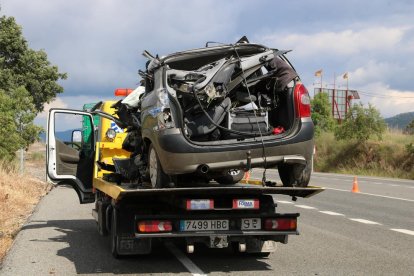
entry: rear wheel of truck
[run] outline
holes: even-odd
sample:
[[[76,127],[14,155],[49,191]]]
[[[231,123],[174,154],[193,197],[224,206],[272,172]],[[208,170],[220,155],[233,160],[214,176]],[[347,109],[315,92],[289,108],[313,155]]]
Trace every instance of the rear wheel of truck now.
[[[300,164],[282,164],[278,166],[278,170],[283,186],[288,187],[307,187],[309,183],[312,169],[312,165],[310,161],[304,166]]]
[[[151,144],[149,148],[149,155],[148,159],[149,173],[151,183],[151,187],[155,189],[164,187],[166,183],[169,183],[170,179],[168,175],[163,172],[160,161],[155,149],[152,144]]]
[[[237,169],[234,169],[226,171],[225,175],[222,176],[215,179],[219,184],[226,185],[230,185],[235,184],[239,182],[243,179],[244,175],[244,171],[242,170]]]

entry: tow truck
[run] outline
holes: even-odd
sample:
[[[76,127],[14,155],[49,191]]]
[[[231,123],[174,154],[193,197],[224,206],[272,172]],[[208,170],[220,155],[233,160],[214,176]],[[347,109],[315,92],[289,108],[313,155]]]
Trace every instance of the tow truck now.
[[[187,187],[184,183],[178,187],[152,189],[145,185],[135,185],[116,180],[108,180],[108,171],[98,165],[104,160],[115,166],[109,159],[129,155],[122,148],[123,135],[114,135],[111,118],[102,117],[103,113],[85,110],[53,109],[49,111],[48,123],[46,164],[48,181],[56,185],[68,185],[74,188],[78,195],[80,203],[94,203],[92,214],[96,221],[99,234],[103,236],[110,236],[112,256],[150,254],[153,240],[184,240],[187,253],[193,253],[197,244],[202,243],[211,248],[225,248],[231,246],[237,251],[264,257],[275,251],[277,242],[287,244],[289,235],[298,235],[298,221],[299,213],[278,213],[274,197],[278,195],[289,195],[294,201],[299,197],[309,197],[322,192],[323,188],[309,186],[305,188],[279,186],[274,182],[264,187],[260,180],[245,180],[234,185],[225,186],[212,182],[200,187]],[[61,130],[66,128],[74,129],[70,141],[66,141],[59,135]],[[100,109],[110,108],[109,104],[101,103]],[[101,115],[97,120],[96,115]]]

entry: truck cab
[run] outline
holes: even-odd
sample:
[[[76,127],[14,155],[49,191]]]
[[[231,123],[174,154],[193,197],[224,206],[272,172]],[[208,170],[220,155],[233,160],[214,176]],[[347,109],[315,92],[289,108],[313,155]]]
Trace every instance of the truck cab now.
[[[80,203],[91,203],[95,201],[95,197],[93,193],[93,178],[100,177],[110,172],[98,166],[98,161],[113,167],[113,158],[118,158],[122,159],[129,158],[131,153],[121,148],[127,133],[114,122],[111,120],[98,115],[93,115],[90,113],[91,109],[102,111],[109,114],[114,114],[114,109],[112,106],[118,101],[112,100],[102,102],[85,104],[82,111],[76,110],[50,109],[48,120],[47,143],[47,177],[48,181],[54,184],[65,184],[73,187],[78,195]]]

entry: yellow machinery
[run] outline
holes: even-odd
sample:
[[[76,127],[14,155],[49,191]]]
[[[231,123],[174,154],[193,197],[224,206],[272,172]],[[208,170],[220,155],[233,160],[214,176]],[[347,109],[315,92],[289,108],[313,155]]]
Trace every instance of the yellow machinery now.
[[[131,153],[123,149],[122,146],[124,140],[127,134],[124,129],[122,129],[115,124],[115,122],[101,116],[95,115],[94,118],[95,131],[97,135],[96,152],[95,161],[99,161],[113,166],[113,158],[129,158]],[[115,114],[115,109],[111,107],[117,101],[105,101],[97,108],[102,111],[111,115]],[[109,172],[94,166],[94,178],[102,178],[103,174]],[[88,137],[88,132],[91,132],[91,127],[84,123],[84,137]],[[84,110],[86,111],[96,104],[84,104]]]

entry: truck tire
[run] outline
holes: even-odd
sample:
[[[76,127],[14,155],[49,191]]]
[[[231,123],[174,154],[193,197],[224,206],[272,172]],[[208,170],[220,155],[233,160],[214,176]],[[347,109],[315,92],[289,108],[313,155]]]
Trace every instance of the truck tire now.
[[[151,188],[155,189],[162,188],[168,183],[169,183],[170,179],[168,175],[164,173],[157,153],[155,149],[152,144],[151,144],[149,148],[148,161],[149,173],[151,185]]]
[[[298,164],[282,164],[278,166],[278,170],[283,186],[288,187],[307,187],[309,183],[311,175],[312,169],[312,164],[309,160],[306,165]]]
[[[226,171],[224,176],[218,177],[215,179],[219,184],[226,185],[230,185],[235,184],[239,182],[243,179],[244,175],[244,171],[242,170],[236,169],[232,169],[234,170],[230,170]]]
[[[119,258],[120,256],[118,249],[117,236],[117,213],[116,208],[112,208],[111,223],[111,236],[110,234],[111,242],[111,252],[113,257],[115,258]]]

